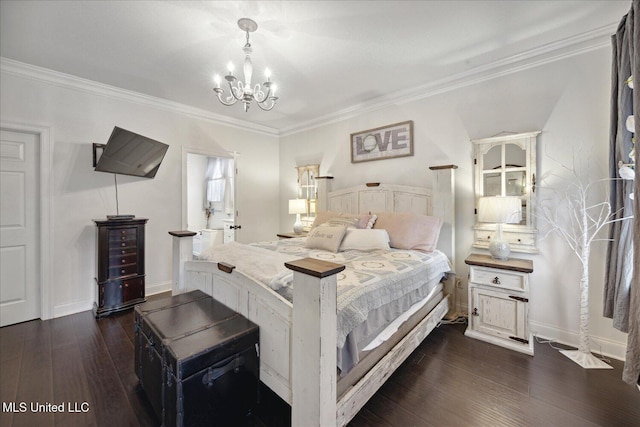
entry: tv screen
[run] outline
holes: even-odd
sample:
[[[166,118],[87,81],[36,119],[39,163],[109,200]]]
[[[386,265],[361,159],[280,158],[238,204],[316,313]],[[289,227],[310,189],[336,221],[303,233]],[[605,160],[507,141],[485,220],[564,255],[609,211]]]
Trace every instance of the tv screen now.
[[[154,178],[164,157],[169,146],[165,144],[121,128],[115,126],[111,135],[95,167],[95,170],[105,172],[150,178]]]

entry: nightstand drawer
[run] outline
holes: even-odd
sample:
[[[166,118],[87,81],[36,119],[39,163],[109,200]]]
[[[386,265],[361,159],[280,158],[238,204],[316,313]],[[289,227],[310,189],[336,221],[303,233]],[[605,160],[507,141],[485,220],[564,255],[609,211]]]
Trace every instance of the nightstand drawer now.
[[[526,288],[526,276],[522,274],[514,273],[496,269],[488,269],[480,267],[472,267],[470,270],[470,281],[477,284],[486,285],[509,289],[524,291]]]
[[[508,232],[510,231],[503,231],[503,240],[514,246],[523,245],[528,246],[535,247],[535,235],[531,234]],[[495,237],[495,232],[492,230],[476,230],[474,233],[476,242],[489,244]]]

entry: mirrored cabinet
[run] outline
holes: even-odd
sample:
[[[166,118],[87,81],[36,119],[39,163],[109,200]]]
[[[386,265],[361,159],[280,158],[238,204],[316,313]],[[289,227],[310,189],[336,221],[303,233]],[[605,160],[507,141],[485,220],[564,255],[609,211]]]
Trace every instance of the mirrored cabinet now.
[[[312,165],[309,165],[296,167],[298,174],[298,198],[306,200],[306,212],[302,214],[300,219],[305,231],[309,230],[314,220],[317,211],[318,195],[318,186],[316,180],[319,174],[319,164]]]
[[[476,223],[474,227],[474,241],[473,246],[479,248],[488,248],[496,229],[496,224],[477,222],[477,216],[478,201],[480,197],[495,196],[506,196],[517,197],[521,199],[522,210],[521,221],[516,224],[504,224],[503,229],[503,237],[509,244],[512,252],[537,253],[537,232],[535,220],[536,172],[536,147],[537,137],[541,132],[534,132],[515,134],[502,134],[494,137],[472,140],[474,157]]]

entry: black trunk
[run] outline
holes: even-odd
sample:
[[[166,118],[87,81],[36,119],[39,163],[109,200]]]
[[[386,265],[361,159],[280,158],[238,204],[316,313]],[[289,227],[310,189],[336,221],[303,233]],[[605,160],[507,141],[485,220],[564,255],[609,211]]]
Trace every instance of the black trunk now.
[[[200,291],[195,291],[165,299],[140,304],[135,307],[135,324],[136,338],[135,369],[141,385],[163,426],[242,425],[257,403],[259,382],[258,327],[248,320]]]

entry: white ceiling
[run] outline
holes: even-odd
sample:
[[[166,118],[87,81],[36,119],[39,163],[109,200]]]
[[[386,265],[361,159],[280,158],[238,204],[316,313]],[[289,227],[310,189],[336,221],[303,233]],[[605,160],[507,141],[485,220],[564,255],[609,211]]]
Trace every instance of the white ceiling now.
[[[1,0],[0,5],[0,56],[250,122],[285,131],[328,120],[338,114],[398,97],[417,96],[436,83],[467,77],[481,71],[537,58],[567,48],[577,49],[604,42],[630,7],[630,1],[245,1],[16,1]],[[240,104],[225,108],[214,98],[212,76],[216,73],[223,74],[230,59],[240,69],[244,36],[235,23],[241,16],[256,20],[260,28],[252,34],[254,77],[262,79],[262,70],[268,65],[278,86],[279,103],[272,112],[264,112],[255,106],[246,114]]]

